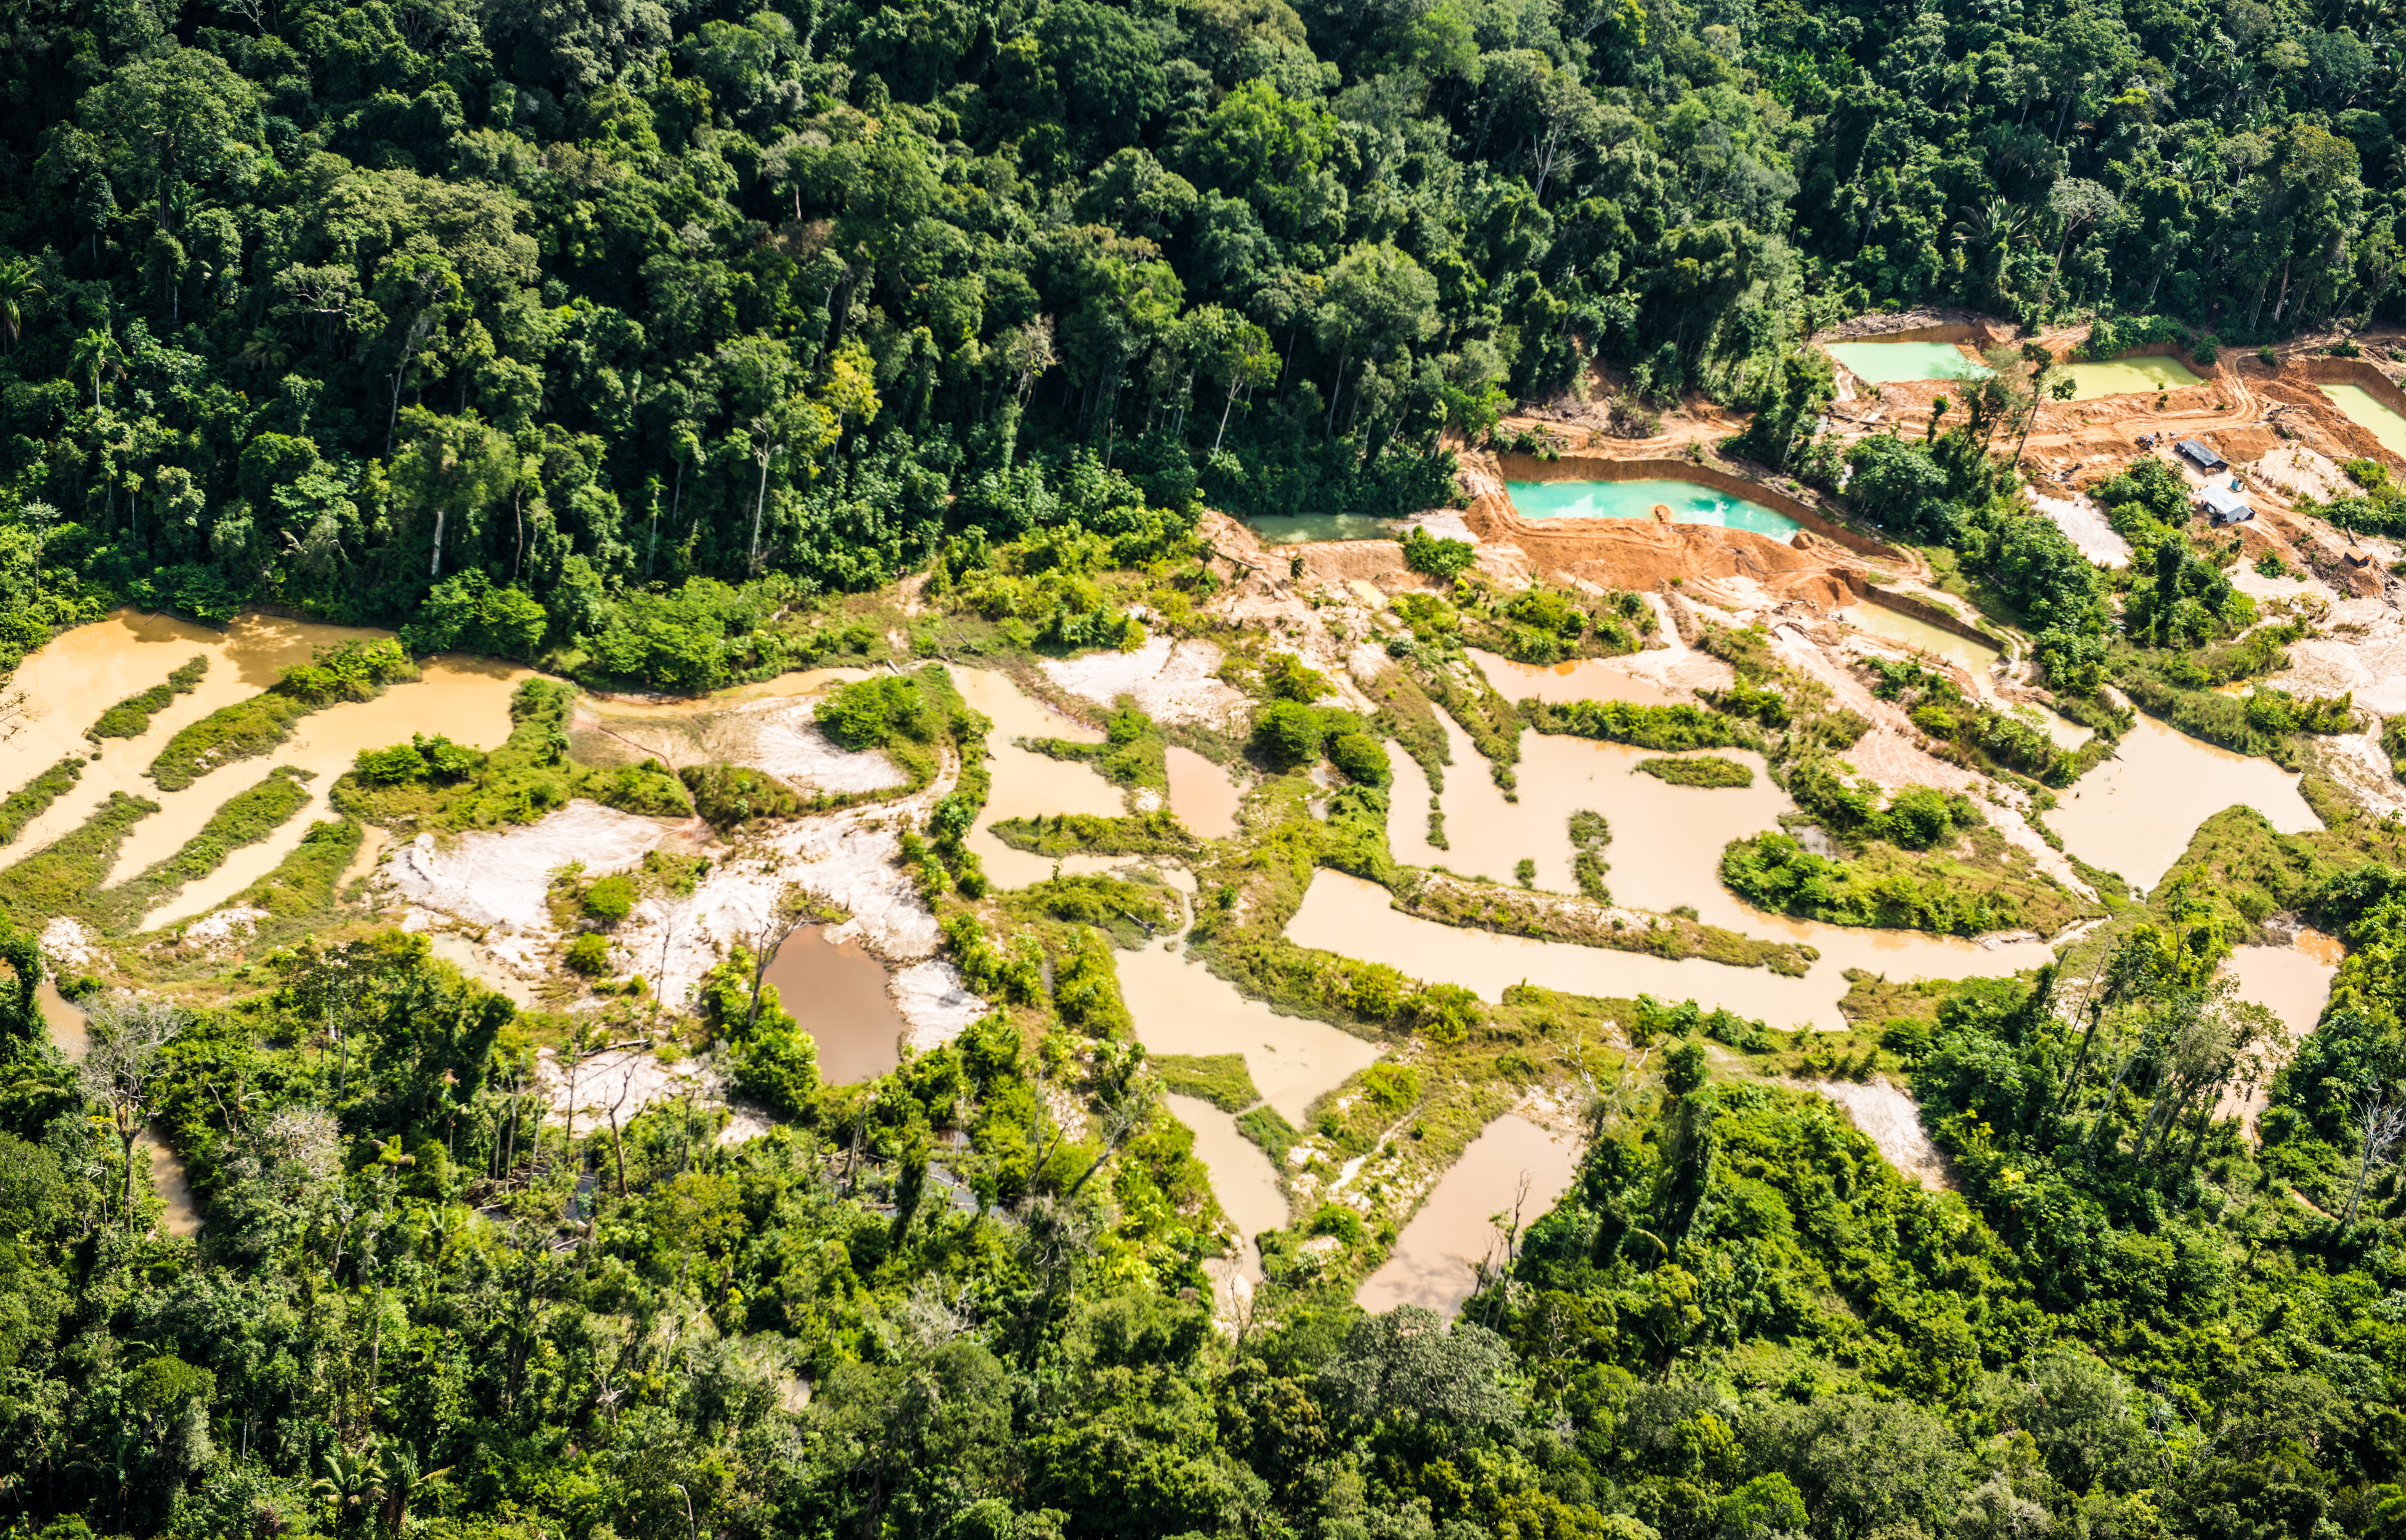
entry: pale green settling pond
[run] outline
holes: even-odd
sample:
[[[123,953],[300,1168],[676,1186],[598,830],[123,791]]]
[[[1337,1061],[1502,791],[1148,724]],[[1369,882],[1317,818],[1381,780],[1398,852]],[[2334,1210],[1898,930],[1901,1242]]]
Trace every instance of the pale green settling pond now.
[[[2074,401],[2088,401],[2110,396],[2172,390],[2202,383],[2201,378],[2183,363],[2169,357],[2142,357],[2102,362],[2073,363],[2063,369],[2075,382]]]
[[[1669,479],[1614,481],[1507,482],[1507,491],[1521,516],[1534,520],[1556,518],[1650,518],[1654,505],[1667,505],[1676,523],[1714,525],[1743,530],[1785,541],[1800,529],[1796,521],[1765,506],[1691,483]]]
[[[1862,380],[1874,384],[1917,381],[1978,378],[1991,373],[1954,344],[1921,341],[1871,341],[1830,344],[1825,350]]]
[[[2344,416],[2368,431],[2385,448],[2406,458],[2406,418],[2382,402],[2362,386],[2340,383],[2325,383],[2317,387]]]

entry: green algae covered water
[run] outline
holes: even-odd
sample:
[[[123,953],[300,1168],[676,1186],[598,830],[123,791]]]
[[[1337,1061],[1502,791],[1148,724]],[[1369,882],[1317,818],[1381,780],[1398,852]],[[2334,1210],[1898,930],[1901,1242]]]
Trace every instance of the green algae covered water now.
[[[1954,344],[1921,341],[1861,341],[1826,345],[1826,351],[1860,378],[1873,385],[1913,381],[1979,378],[1991,372]]]

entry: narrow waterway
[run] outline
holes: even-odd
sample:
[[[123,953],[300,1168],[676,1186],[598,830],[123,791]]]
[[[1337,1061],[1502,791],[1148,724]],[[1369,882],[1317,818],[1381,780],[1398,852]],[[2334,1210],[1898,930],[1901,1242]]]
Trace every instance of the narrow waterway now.
[[[992,783],[986,805],[965,842],[980,858],[989,881],[1000,888],[1020,888],[1050,878],[1056,865],[1054,859],[1011,849],[991,835],[990,826],[998,820],[1054,813],[1084,813],[1114,817],[1125,812],[1124,794],[1087,764],[1055,760],[1015,744],[1014,738],[1050,738],[1077,742],[1101,742],[1103,734],[1051,710],[999,672],[956,668],[951,674],[965,699],[994,723],[986,742]],[[1057,863],[1065,873],[1108,869],[1117,858],[1072,855]]]
[[[145,1128],[136,1139],[136,1148],[146,1158],[152,1191],[165,1206],[156,1229],[171,1236],[189,1237],[198,1233],[201,1221],[184,1166],[153,1126]],[[47,981],[37,987],[36,998],[52,1041],[70,1061],[80,1061],[88,1050],[90,1040],[83,1012],[63,996]]]
[[[1577,1177],[1578,1144],[1512,1112],[1489,1124],[1440,1180],[1401,1234],[1388,1260],[1359,1285],[1354,1300],[1364,1308],[1379,1313],[1409,1303],[1450,1316],[1457,1314],[1476,1285],[1475,1264],[1483,1261],[1497,1266],[1506,1261],[1507,1236],[1496,1220],[1509,1225],[1517,1203],[1521,1230],[1546,1213]]]
[[[899,1063],[899,1042],[910,1028],[892,1000],[885,966],[856,940],[828,941],[821,925],[796,929],[781,945],[766,969],[765,982],[777,987],[780,1005],[814,1039],[820,1079],[834,1084],[858,1084],[895,1068]]]
[[[1195,1153],[1209,1172],[1213,1193],[1241,1238],[1239,1265],[1244,1277],[1256,1281],[1263,1276],[1255,1237],[1266,1231],[1283,1228],[1289,1221],[1288,1206],[1279,1185],[1278,1173],[1267,1154],[1238,1129],[1234,1115],[1200,1098],[1167,1094],[1163,1099],[1173,1115],[1196,1134]]]
[[[0,713],[0,796],[13,791],[64,758],[100,759],[84,764],[79,780],[0,854],[9,861],[74,829],[113,792],[157,798],[157,787],[141,773],[177,731],[216,710],[261,692],[286,668],[309,662],[317,649],[347,641],[379,639],[391,633],[246,614],[219,631],[164,615],[144,615],[129,608],[63,633],[27,657],[0,691],[9,709]],[[138,739],[106,739],[97,746],[83,734],[114,704],[165,682],[171,673],[197,655],[208,663],[193,692],[173,698]],[[258,773],[265,763],[248,761]]]

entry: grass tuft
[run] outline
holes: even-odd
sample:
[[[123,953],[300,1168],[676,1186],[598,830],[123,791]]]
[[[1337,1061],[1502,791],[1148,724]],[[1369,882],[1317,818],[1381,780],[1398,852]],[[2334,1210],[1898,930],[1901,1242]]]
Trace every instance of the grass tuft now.
[[[79,757],[68,757],[51,767],[0,802],[0,844],[11,843],[26,827],[79,780],[84,761]]]
[[[1240,1053],[1209,1055],[1154,1055],[1149,1060],[1160,1077],[1165,1092],[1196,1097],[1231,1113],[1240,1112],[1262,1100]]]
[[[209,667],[206,655],[197,655],[171,672],[166,681],[115,704],[87,729],[86,736],[96,742],[105,738],[136,739],[149,729],[152,717],[170,704],[177,696],[192,692]]]

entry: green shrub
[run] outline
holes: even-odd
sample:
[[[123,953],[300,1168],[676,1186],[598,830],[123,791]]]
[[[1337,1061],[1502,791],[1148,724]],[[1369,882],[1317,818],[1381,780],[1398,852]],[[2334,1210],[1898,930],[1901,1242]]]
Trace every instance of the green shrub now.
[[[1412,570],[1451,582],[1476,562],[1476,549],[1471,544],[1459,540],[1431,536],[1423,527],[1414,526],[1400,542],[1406,563]]]
[[[1753,772],[1749,767],[1740,762],[1713,755],[1681,757],[1649,757],[1638,762],[1637,770],[1670,784],[1686,786],[1714,788],[1741,788],[1752,785]]]
[[[1364,731],[1343,731],[1332,736],[1327,742],[1327,756],[1336,768],[1357,784],[1385,788],[1392,779],[1392,768],[1381,742]]]
[[[1263,685],[1274,699],[1309,705],[1322,697],[1335,693],[1335,687],[1323,674],[1305,665],[1294,653],[1274,654],[1261,672]]]
[[[1312,708],[1295,701],[1282,699],[1270,701],[1256,712],[1250,742],[1253,750],[1269,769],[1285,773],[1318,761],[1325,732],[1320,713]]]
[[[637,897],[637,886],[630,877],[621,874],[600,878],[585,887],[581,896],[581,906],[586,916],[605,925],[614,926],[624,922],[630,914]]]
[[[135,738],[147,731],[155,713],[166,707],[177,696],[192,692],[208,668],[208,658],[200,654],[172,671],[165,682],[120,701],[101,715],[85,735],[95,742],[105,738]]]
[[[849,751],[863,752],[885,747],[897,736],[923,742],[930,733],[929,712],[915,679],[886,675],[843,685],[814,708],[814,719],[829,739]]]
[[[575,937],[565,951],[564,963],[571,970],[587,977],[599,977],[610,971],[612,947],[607,938],[597,932],[586,932]]]
[[[799,816],[804,808],[801,798],[788,787],[764,772],[750,768],[720,764],[684,768],[678,777],[691,797],[692,810],[724,837],[729,837],[757,822]]]

